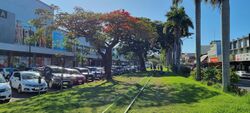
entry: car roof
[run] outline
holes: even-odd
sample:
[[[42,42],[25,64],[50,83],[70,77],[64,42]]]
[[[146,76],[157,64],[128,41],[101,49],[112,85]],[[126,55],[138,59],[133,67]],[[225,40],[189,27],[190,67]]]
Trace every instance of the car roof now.
[[[13,69],[14,70],[16,68],[0,68],[1,69]]]
[[[96,67],[87,67],[90,68],[98,68]]]
[[[80,67],[76,67],[74,68],[81,69],[87,69],[89,68]]]
[[[59,66],[48,65],[45,67],[56,68],[63,68]]]
[[[68,68],[64,68],[65,70],[72,71],[77,71],[77,69]]]
[[[28,73],[39,74],[39,72],[33,71],[17,71],[13,73],[21,73],[19,74]]]

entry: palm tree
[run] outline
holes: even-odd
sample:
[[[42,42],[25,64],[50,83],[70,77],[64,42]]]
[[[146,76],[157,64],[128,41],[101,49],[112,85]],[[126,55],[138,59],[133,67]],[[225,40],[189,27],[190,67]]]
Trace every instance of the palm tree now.
[[[186,13],[183,7],[180,8],[176,5],[174,5],[171,9],[166,15],[168,19],[164,27],[164,32],[168,34],[167,35],[172,37],[173,42],[172,51],[173,52],[172,55],[174,67],[173,71],[179,71],[180,65],[181,48],[182,42],[181,38],[186,37],[191,35],[191,33],[189,31],[190,26],[192,28],[193,28],[193,24],[191,20],[187,14]],[[171,34],[173,35],[170,35]]]
[[[201,52],[201,0],[194,0],[195,4],[195,14],[196,28],[195,26],[196,30],[196,80],[199,80],[197,81],[201,80],[201,74],[200,76],[201,70],[200,60]],[[178,6],[178,4],[182,2],[184,0],[172,0],[173,5]]]
[[[196,29],[196,80],[200,81],[201,79],[201,67],[200,63],[201,64],[200,60],[201,52],[201,0],[195,0],[195,13]]]
[[[230,14],[230,5],[229,0],[205,0],[205,2],[209,3],[213,6],[221,8],[222,13],[221,17],[222,25],[222,79],[223,91],[227,91],[230,83],[230,77],[229,79],[230,71],[230,57],[229,59],[230,53]],[[200,50],[200,10],[201,12],[200,7],[201,0],[195,0],[196,12],[196,51],[197,55],[195,56],[199,56]],[[200,77],[200,69],[198,69],[201,66],[198,66],[200,62],[197,57],[197,78],[199,81]],[[183,1],[181,0],[173,0],[173,3],[177,4],[179,3]]]
[[[228,89],[230,78],[229,79],[230,71],[230,57],[229,59],[230,53],[230,47],[229,49],[230,45],[230,7],[229,0],[223,0],[222,5],[222,19],[221,17],[222,21],[222,44],[223,58],[222,56],[223,62],[222,61],[223,65],[223,73],[222,71],[223,79],[223,91],[227,91]]]
[[[229,0],[205,0],[214,6],[219,6],[217,7],[221,8],[221,17],[222,25],[221,23],[222,31],[222,81],[223,91],[228,91],[228,87],[230,83],[230,77],[229,79],[230,71],[230,57],[229,59],[230,53],[230,20],[230,5]]]

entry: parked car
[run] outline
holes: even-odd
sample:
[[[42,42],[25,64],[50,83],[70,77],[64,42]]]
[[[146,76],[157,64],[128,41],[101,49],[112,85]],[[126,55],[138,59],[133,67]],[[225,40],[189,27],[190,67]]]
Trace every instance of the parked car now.
[[[250,78],[250,73],[248,73],[245,71],[236,71],[236,73],[239,77],[246,78]]]
[[[0,74],[0,100],[2,101],[9,102],[12,96],[12,93],[11,88],[8,82],[7,82],[2,74]]]
[[[120,66],[113,66],[112,69],[112,75],[119,75],[125,73],[125,68],[124,68]]]
[[[74,68],[76,69],[87,78],[85,79],[88,80],[94,81],[95,77],[94,79],[94,74],[90,73],[90,70],[87,68],[78,67]]]
[[[96,75],[98,79],[103,79],[105,72],[104,68],[102,67],[96,67]]]
[[[88,67],[89,71],[90,69],[90,74],[93,74],[95,79],[101,79],[103,77],[104,73],[104,69],[101,67]]]
[[[14,71],[18,71],[14,68],[0,68],[0,73],[4,76],[6,80],[9,80],[10,77]]]
[[[45,81],[47,82],[49,88],[58,87],[56,88],[63,86],[63,87],[67,87],[69,88],[73,86],[73,80],[72,82],[73,77],[71,76],[68,75],[70,74],[67,74],[66,70],[61,67],[57,66],[46,66],[44,67],[43,76],[45,77]]]
[[[70,74],[68,75],[72,77],[73,85],[77,85],[84,84],[86,81],[86,77],[80,73],[77,69],[65,68],[67,74]]]
[[[96,75],[97,68],[95,67],[86,67],[89,69],[90,73],[90,74],[94,75],[94,78],[97,79],[97,73]]]
[[[27,92],[47,92],[48,89],[47,84],[44,79],[43,80],[41,76],[38,72],[30,71],[18,71],[14,72],[10,78],[10,84],[12,88],[17,89],[18,93]]]

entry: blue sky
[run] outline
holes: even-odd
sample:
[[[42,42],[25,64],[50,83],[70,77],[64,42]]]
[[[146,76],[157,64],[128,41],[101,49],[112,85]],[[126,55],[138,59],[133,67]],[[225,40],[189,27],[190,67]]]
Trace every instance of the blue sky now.
[[[60,7],[62,11],[71,12],[75,6],[79,6],[87,10],[98,12],[108,12],[119,9],[124,9],[130,12],[133,16],[142,17],[146,17],[155,20],[166,21],[166,17],[164,16],[170,8],[171,4],[171,0],[40,0],[48,4],[54,4]],[[231,40],[234,39],[239,38],[243,36],[247,36],[250,32],[250,10],[249,3],[250,5],[250,0],[243,0],[240,2],[236,2],[240,0],[230,0],[231,10]],[[221,36],[221,25],[220,10],[212,7],[208,4],[204,3],[202,5],[202,34],[202,45],[207,45],[213,40],[220,40]],[[182,0],[185,1],[181,5],[185,7],[187,13],[191,18],[194,24],[195,20],[194,0]],[[184,39],[183,52],[195,52],[195,34],[188,39]],[[196,33],[192,29],[191,32]]]

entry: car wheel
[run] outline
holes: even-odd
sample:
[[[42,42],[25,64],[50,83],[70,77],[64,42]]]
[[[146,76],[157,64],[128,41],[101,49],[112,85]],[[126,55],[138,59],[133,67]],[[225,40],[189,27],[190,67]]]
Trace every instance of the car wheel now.
[[[19,85],[17,91],[19,92],[17,93],[22,93],[22,87],[23,86]]]
[[[8,99],[4,101],[4,102],[8,103],[10,100],[11,99]]]
[[[71,88],[73,87],[73,84],[70,84],[66,87]]]

